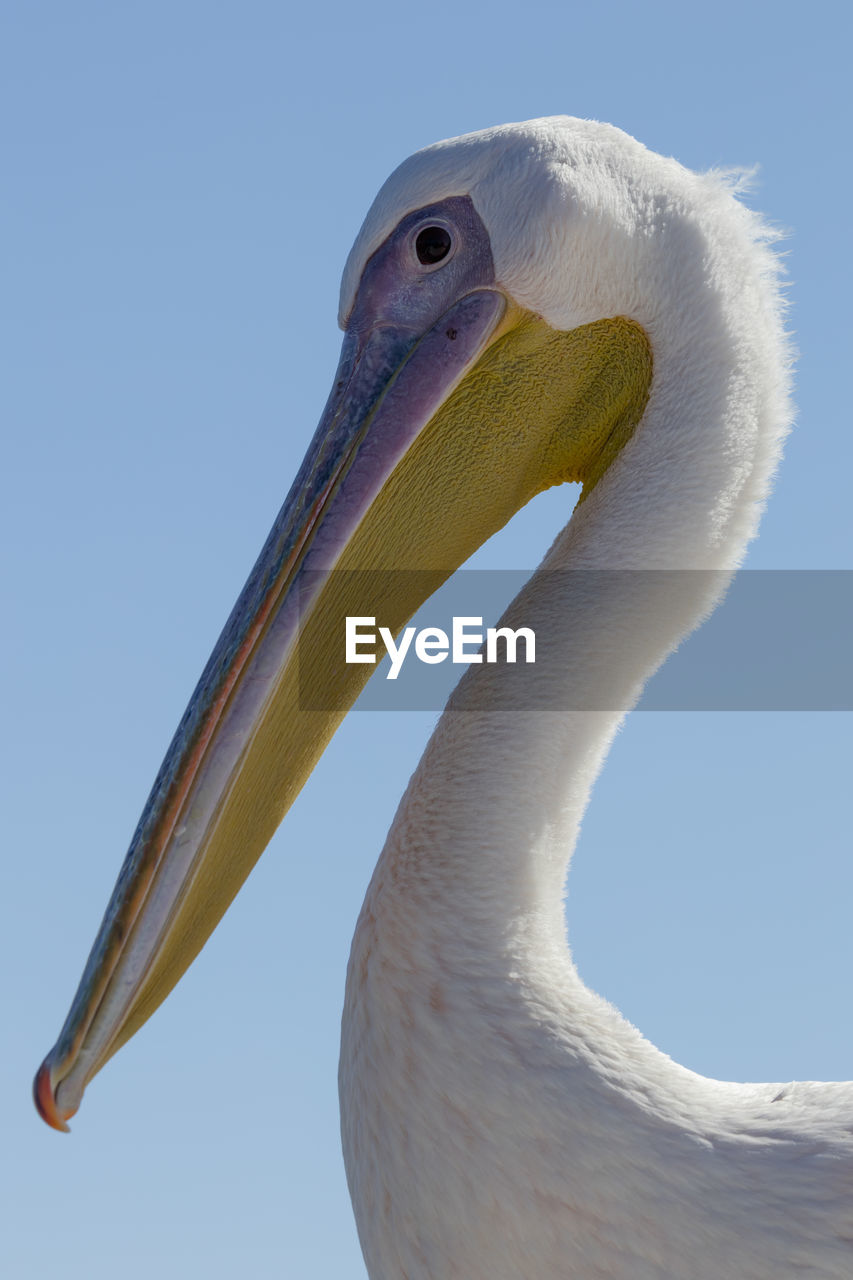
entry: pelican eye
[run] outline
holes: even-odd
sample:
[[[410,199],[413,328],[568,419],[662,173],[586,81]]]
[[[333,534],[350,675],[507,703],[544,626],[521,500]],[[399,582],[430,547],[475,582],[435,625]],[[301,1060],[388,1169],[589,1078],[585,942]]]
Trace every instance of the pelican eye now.
[[[438,225],[432,225],[422,228],[417,234],[414,246],[416,255],[420,263],[425,266],[434,266],[444,260],[449,254],[453,246],[452,237],[445,227]]]

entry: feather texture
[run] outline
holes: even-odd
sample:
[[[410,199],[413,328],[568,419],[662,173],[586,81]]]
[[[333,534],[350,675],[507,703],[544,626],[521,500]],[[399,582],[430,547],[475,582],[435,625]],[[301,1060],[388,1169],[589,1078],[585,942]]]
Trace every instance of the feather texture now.
[[[467,1280],[763,1280],[809,1276],[837,1280],[853,1275],[853,1084],[744,1085],[707,1080],[675,1064],[581,982],[571,959],[562,911],[566,873],[588,797],[614,734],[653,671],[717,603],[757,526],[790,421],[788,350],[772,232],[740,203],[725,176],[693,174],[605,124],[560,118],[498,128],[436,145],[407,160],[382,187],[350,255],[342,285],[341,316],[348,315],[364,264],[405,213],[450,195],[470,195],[490,235],[498,283],[516,302],[562,330],[621,314],[644,326],[655,357],[649,406],[635,433],[549,551],[542,567],[598,572],[534,576],[502,620],[560,638],[532,678],[540,694],[561,706],[589,707],[589,690],[607,689],[609,711],[530,712],[502,669],[471,667],[448,706],[400,805],[367,895],[353,944],[344,1014],[340,1082],[345,1159],[365,1257],[372,1280],[463,1277]],[[489,713],[463,710],[471,684],[495,706]]]

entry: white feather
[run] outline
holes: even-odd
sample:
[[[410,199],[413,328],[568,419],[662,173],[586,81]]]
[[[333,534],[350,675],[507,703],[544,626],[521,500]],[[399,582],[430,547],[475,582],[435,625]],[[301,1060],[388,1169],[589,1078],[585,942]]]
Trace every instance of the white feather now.
[[[628,571],[608,576],[537,574],[508,612],[508,621],[560,636],[565,661],[536,669],[540,694],[558,706],[584,706],[590,690],[607,689],[609,711],[530,712],[514,705],[497,668],[473,667],[460,686],[493,693],[498,712],[464,712],[449,704],[401,803],[366,898],[353,945],[344,1015],[340,1080],[345,1158],[362,1244],[372,1280],[701,1280],[815,1277],[849,1280],[853,1272],[853,1086],[846,1084],[740,1085],[707,1080],[675,1064],[580,982],[565,937],[563,898],[566,871],[588,797],[613,735],[651,673],[716,603],[757,524],[789,422],[788,357],[771,236],[720,176],[693,174],[607,125],[560,118],[504,127],[439,144],[407,160],[382,188],[351,253],[342,285],[341,316],[347,316],[364,263],[406,212],[448,196],[469,193],[490,234],[499,284],[519,302],[562,329],[620,313],[638,319],[651,338],[656,366],[650,403],[636,434],[550,550],[542,567]]]

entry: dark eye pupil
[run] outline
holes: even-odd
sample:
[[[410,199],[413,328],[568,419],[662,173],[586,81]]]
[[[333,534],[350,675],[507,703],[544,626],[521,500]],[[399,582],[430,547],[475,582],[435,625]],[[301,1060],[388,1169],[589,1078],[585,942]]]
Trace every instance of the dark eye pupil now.
[[[451,247],[451,236],[445,228],[438,226],[431,226],[421,230],[416,238],[415,249],[419,262],[424,265],[431,265],[439,262],[447,256]]]

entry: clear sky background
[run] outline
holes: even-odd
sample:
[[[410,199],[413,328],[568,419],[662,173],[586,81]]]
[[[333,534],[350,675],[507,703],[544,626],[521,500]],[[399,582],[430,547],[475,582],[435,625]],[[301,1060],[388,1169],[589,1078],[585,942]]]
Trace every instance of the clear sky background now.
[[[799,348],[798,422],[750,564],[766,568],[851,567],[850,286],[849,6],[824,3],[679,3],[297,4],[280,2],[8,3],[0,32],[2,168],[3,691],[3,874],[0,904],[3,1135],[0,1150],[0,1268],[17,1279],[364,1277],[340,1157],[336,1086],[338,1031],[348,944],[370,871],[434,715],[354,713],[345,724],[218,932],[168,1002],[94,1082],[67,1138],[42,1126],[28,1101],[31,1075],[58,1032],[152,777],[208,653],[283,498],[326,398],[340,343],[335,324],[339,273],[376,188],[400,159],[431,140],[506,121],[562,112],[608,120],[691,167],[761,164],[752,201],[786,229],[792,320]],[[669,1054],[702,1073],[737,1079],[848,1078],[853,1072],[849,715],[639,714],[629,719],[597,787],[570,878],[569,927],[580,972]],[[547,493],[479,556],[481,566],[532,568],[570,512],[572,492]]]

